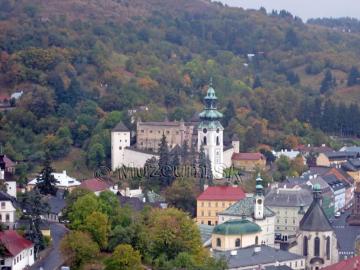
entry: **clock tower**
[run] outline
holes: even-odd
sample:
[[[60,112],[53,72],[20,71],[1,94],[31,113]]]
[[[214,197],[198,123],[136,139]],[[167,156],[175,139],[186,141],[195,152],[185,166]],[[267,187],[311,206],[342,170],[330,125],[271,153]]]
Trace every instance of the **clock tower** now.
[[[264,219],[264,194],[263,181],[259,174],[256,180],[256,190],[254,206],[254,219],[256,220],[260,220]]]
[[[199,114],[201,121],[198,127],[198,150],[199,152],[202,144],[206,155],[211,163],[211,167],[212,173],[215,179],[221,179],[223,176],[223,131],[224,129],[220,122],[220,121],[223,116],[217,109],[217,98],[214,90],[212,86],[212,82],[210,82],[210,86],[204,99],[205,106],[204,111]]]

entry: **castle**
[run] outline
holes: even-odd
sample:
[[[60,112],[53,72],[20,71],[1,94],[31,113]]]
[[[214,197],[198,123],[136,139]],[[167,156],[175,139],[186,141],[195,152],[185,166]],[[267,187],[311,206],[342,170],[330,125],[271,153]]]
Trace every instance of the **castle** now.
[[[137,143],[131,146],[131,131],[121,122],[111,131],[111,150],[112,170],[114,171],[119,168],[124,167],[143,168],[147,160],[151,158],[159,158],[157,151],[163,134],[166,136],[169,148],[172,149],[178,145],[183,145],[185,141],[190,145],[196,145],[198,152],[203,145],[205,155],[209,158],[213,175],[215,179],[221,179],[223,176],[223,169],[231,167],[233,154],[238,153],[240,144],[238,139],[234,139],[229,147],[224,147],[223,138],[223,133],[224,129],[220,122],[223,116],[217,109],[217,104],[218,100],[214,89],[211,83],[204,99],[204,110],[199,114],[200,122],[169,121],[159,122],[137,122],[136,139]]]

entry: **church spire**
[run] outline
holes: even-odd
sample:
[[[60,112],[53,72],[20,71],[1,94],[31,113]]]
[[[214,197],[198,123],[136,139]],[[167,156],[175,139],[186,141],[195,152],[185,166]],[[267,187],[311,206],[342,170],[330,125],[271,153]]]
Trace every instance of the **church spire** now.
[[[209,88],[208,88],[206,96],[204,98],[204,103],[205,107],[203,111],[199,115],[200,119],[203,121],[216,121],[220,120],[223,116],[217,109],[217,105],[218,99],[216,95],[215,91],[213,87],[212,78],[210,80]]]
[[[263,195],[263,178],[262,180],[261,176],[259,172],[258,175],[256,179],[256,194],[259,195]]]

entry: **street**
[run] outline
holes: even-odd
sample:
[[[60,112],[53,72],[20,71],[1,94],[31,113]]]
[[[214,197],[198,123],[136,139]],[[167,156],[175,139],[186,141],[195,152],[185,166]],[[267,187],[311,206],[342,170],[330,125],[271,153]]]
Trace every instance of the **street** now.
[[[53,247],[49,254],[43,259],[37,262],[31,267],[28,269],[33,270],[38,270],[42,268],[44,270],[56,270],[62,265],[63,261],[60,250],[60,244],[61,240],[66,233],[67,232],[67,228],[62,224],[56,223],[52,223],[50,226]]]
[[[360,226],[349,226],[346,222],[346,218],[351,212],[351,210],[347,210],[346,212],[342,214],[339,218],[334,218],[330,221],[332,221],[332,225],[336,234],[339,246],[339,253],[340,259],[344,259],[346,257],[352,257],[354,254],[355,245],[355,241],[357,236],[360,235]]]

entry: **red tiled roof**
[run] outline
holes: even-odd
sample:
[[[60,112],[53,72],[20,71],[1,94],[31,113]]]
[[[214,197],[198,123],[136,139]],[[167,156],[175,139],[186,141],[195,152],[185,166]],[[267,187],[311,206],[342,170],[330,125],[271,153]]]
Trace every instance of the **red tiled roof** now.
[[[351,258],[340,262],[326,267],[322,268],[322,270],[360,270],[360,256],[356,256],[356,257]]]
[[[4,231],[0,232],[0,243],[5,246],[5,247],[10,254],[11,256],[15,256],[24,250],[29,248],[33,246],[32,242],[26,239],[13,230],[6,230],[8,231]]]
[[[234,153],[232,156],[232,160],[258,160],[265,159],[264,155],[260,153]]]
[[[11,98],[6,94],[0,94],[0,101],[3,101],[7,100],[7,101]]]
[[[198,196],[197,200],[204,200],[225,201],[237,201],[242,199],[246,197],[246,196],[244,192],[240,187],[226,186],[211,186],[206,189],[203,193]]]
[[[109,188],[111,185],[102,180],[97,178],[92,178],[94,179],[89,179],[82,181],[81,185],[79,186],[82,188],[84,188],[94,192],[103,191]]]

